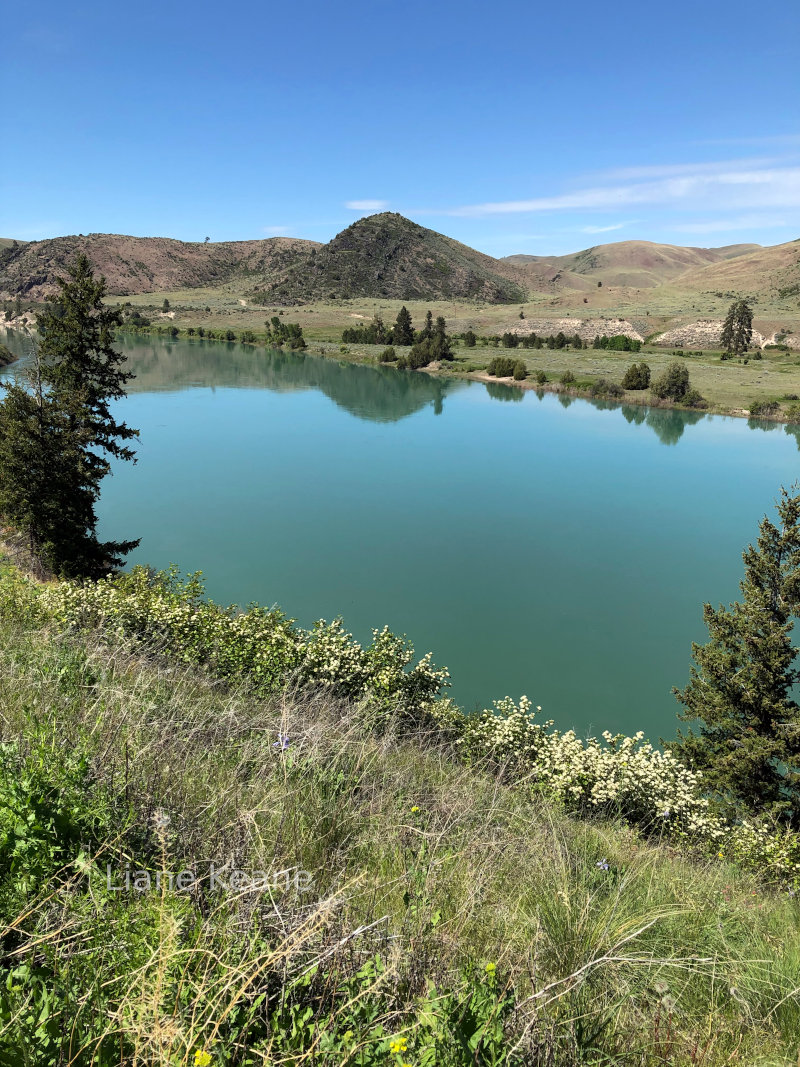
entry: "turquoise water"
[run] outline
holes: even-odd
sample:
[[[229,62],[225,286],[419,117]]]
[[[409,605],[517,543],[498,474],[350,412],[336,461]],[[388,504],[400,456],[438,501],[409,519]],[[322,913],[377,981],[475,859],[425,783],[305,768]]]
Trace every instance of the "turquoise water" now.
[[[781,425],[590,402],[467,382],[444,382],[422,375],[223,343],[121,338],[137,377],[123,406],[125,419],[141,430],[138,465],[122,465],[105,484],[100,509],[103,536],[143,538],[132,561],[204,571],[209,595],[222,602],[278,604],[304,625],[340,614],[358,638],[387,623],[451,670],[455,699],[471,710],[504,695],[526,694],[561,726],[596,731],[642,729],[655,738],[674,733],[676,704],[669,689],[686,681],[692,640],[703,640],[702,603],[736,597],[743,548],[783,484],[792,484],[800,467],[797,437]]]

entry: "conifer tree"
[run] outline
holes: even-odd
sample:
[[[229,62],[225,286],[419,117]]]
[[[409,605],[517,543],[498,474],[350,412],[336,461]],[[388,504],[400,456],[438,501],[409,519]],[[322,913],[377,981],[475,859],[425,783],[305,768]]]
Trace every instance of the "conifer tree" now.
[[[690,390],[689,372],[685,365],[677,361],[672,361],[662,375],[652,383],[652,391],[654,395],[662,399],[666,399],[678,402],[685,399]]]
[[[68,576],[96,576],[121,563],[121,557],[137,545],[136,541],[100,543],[97,538],[95,506],[103,477],[110,471],[110,459],[133,460],[134,452],[124,443],[135,437],[137,432],[113,417],[110,404],[125,395],[125,385],[132,375],[121,368],[125,358],[112,348],[114,327],[119,321],[118,312],[104,307],[105,279],[95,280],[86,256],[80,256],[69,270],[69,280],[59,280],[60,294],[39,317],[41,341],[26,383],[7,384],[0,408],[0,512],[7,523],[26,535],[31,549],[51,571]]]
[[[398,314],[395,325],[392,331],[392,342],[397,345],[409,346],[414,343],[414,334],[412,322],[412,318],[406,307],[402,306]]]
[[[106,291],[105,278],[95,279],[87,257],[82,253],[68,270],[69,280],[58,279],[60,294],[37,320],[41,341],[42,380],[62,408],[69,411],[72,425],[83,433],[86,447],[100,450],[106,454],[87,457],[88,464],[102,478],[110,469],[107,456],[125,460],[133,460],[134,452],[122,442],[134,439],[139,433],[113,417],[110,405],[125,396],[125,386],[134,375],[124,370],[125,357],[113,348],[114,328],[121,323],[119,310],[105,307],[103,301]]]
[[[453,360],[453,355],[449,339],[446,332],[446,321],[444,317],[438,316],[436,321],[430,341],[430,346],[431,358],[434,360]]]
[[[5,522],[24,535],[30,555],[48,569],[74,577],[84,573],[85,556],[81,539],[75,544],[74,528],[85,529],[92,517],[93,497],[86,491],[80,452],[65,413],[43,390],[40,361],[35,350],[32,365],[20,380],[4,383],[5,396],[0,407],[0,514]],[[76,567],[60,566],[68,559],[76,559]]]
[[[740,356],[749,349],[752,338],[752,327],[753,313],[748,301],[741,299],[731,304],[724,322],[721,338],[721,344],[727,355],[736,357]]]
[[[686,710],[679,718],[698,725],[666,746],[692,768],[702,772],[704,782],[714,790],[727,808],[773,814],[795,826],[800,826],[800,711],[791,690],[800,679],[791,638],[793,619],[800,614],[800,496],[791,496],[782,488],[777,525],[764,517],[757,541],[744,552],[745,577],[740,585],[744,599],[727,607],[703,606],[710,639],[704,646],[692,644],[694,663],[686,689],[673,691]]]

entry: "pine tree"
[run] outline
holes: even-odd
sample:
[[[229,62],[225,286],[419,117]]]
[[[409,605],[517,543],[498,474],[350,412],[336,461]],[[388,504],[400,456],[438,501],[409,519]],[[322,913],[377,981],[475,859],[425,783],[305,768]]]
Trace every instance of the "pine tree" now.
[[[412,318],[406,307],[402,306],[398,314],[395,325],[392,331],[392,340],[393,344],[407,346],[413,345],[414,341],[414,334],[412,322]]]
[[[446,320],[442,316],[436,318],[436,323],[429,343],[431,356],[432,360],[453,360],[453,355],[449,339],[446,332]]]
[[[9,525],[24,535],[30,555],[47,569],[70,577],[80,576],[96,569],[98,554],[96,542],[85,537],[86,530],[94,525],[94,495],[88,479],[79,435],[71,428],[69,414],[44,390],[39,352],[35,349],[30,367],[20,381],[4,383],[5,396],[0,407],[0,514]]]
[[[736,357],[740,356],[749,349],[752,338],[752,329],[753,313],[748,301],[741,299],[731,304],[724,322],[721,338],[722,347],[727,355]]]
[[[25,534],[34,553],[54,572],[72,576],[94,576],[116,566],[138,541],[100,543],[96,536],[95,506],[103,477],[110,471],[110,459],[133,460],[134,452],[124,443],[136,437],[136,431],[112,417],[110,403],[125,396],[125,384],[133,376],[122,369],[124,357],[112,349],[114,326],[119,323],[119,313],[104,307],[105,279],[95,280],[86,256],[80,256],[69,270],[69,280],[59,280],[60,292],[54,303],[39,316],[39,329],[42,340],[26,384],[6,385],[0,412],[0,512],[8,523]]]
[[[425,325],[420,333],[419,340],[426,340],[432,337],[434,332],[432,311],[428,310],[426,314],[426,318]]]
[[[702,772],[704,780],[730,809],[775,814],[795,826],[800,826],[800,710],[792,695],[792,688],[800,679],[791,638],[794,617],[800,615],[800,496],[790,496],[783,488],[777,508],[779,521],[777,525],[764,517],[756,544],[744,552],[745,577],[740,585],[744,599],[727,607],[704,605],[704,618],[711,638],[706,645],[692,645],[694,663],[686,689],[673,691],[686,710],[681,720],[699,724],[699,733],[691,728],[666,746],[692,768]]]
[[[70,280],[58,279],[60,292],[55,301],[37,320],[41,341],[42,378],[60,404],[72,412],[72,426],[79,426],[86,436],[88,445],[118,459],[131,460],[135,453],[121,442],[134,439],[139,432],[115,420],[111,413],[110,403],[125,397],[125,384],[133,378],[133,374],[122,369],[126,357],[113,349],[114,328],[121,323],[119,311],[105,307],[103,301],[106,291],[105,278],[95,279],[86,255],[79,255],[68,271]],[[110,468],[106,457],[95,456],[90,463],[102,478]]]

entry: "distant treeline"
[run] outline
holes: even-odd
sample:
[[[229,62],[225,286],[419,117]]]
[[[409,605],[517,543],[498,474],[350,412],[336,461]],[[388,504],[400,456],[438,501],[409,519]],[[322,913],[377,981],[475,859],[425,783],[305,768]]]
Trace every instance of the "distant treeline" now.
[[[185,333],[188,337],[196,336],[202,339],[217,340],[255,344],[262,340],[266,345],[278,347],[282,346],[297,350],[307,348],[301,325],[294,323],[283,323],[278,316],[274,316],[269,322],[265,322],[266,334],[260,337],[250,329],[237,332],[232,329],[216,329],[201,327],[188,327],[184,330],[177,326],[160,324],[153,327],[152,321],[137,310],[127,310],[124,315],[122,326],[125,331],[150,333],[175,338]]]
[[[500,344],[507,348],[543,349],[559,350],[568,347],[579,350],[591,347],[577,333],[570,336],[559,330],[558,334],[545,336],[538,335],[534,332],[523,336],[510,332],[503,333],[500,338]],[[625,335],[620,334],[612,336],[596,335],[591,345],[592,349],[604,349],[635,352],[641,351],[641,342],[630,338]],[[473,347],[478,340],[471,330],[463,337],[468,347]],[[496,343],[496,338],[480,340],[491,343]]]
[[[430,338],[435,331],[431,311],[427,312],[425,327],[421,330],[414,330],[411,315],[404,306],[398,315],[396,323],[388,327],[377,313],[371,322],[346,328],[342,333],[341,340],[346,344],[409,346],[423,342]],[[479,344],[493,347],[560,350],[569,347],[578,351],[591,346],[579,334],[567,335],[562,331],[546,336],[534,333],[523,335],[508,331],[499,336],[480,336],[470,329],[460,335],[448,336],[448,342],[460,341],[467,347],[475,347]],[[596,335],[591,348],[636,352],[641,351],[641,342],[620,334],[610,336]],[[445,356],[438,355],[431,358],[452,358],[449,353]],[[444,319],[437,319],[436,323],[444,323]],[[445,336],[443,326],[441,333]]]

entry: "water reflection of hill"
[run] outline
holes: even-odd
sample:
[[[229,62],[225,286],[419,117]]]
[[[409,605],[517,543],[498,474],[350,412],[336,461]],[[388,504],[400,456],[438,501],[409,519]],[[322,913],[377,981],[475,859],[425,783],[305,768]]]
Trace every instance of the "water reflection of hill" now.
[[[263,349],[232,343],[152,340],[148,338],[127,337],[119,339],[136,377],[129,385],[129,392],[174,391],[193,387],[266,389],[277,392],[318,389],[339,406],[360,418],[380,422],[400,420],[430,405],[440,414],[446,394],[470,385],[465,382],[440,380],[424,374],[401,372],[389,367],[369,367],[306,354]]]

